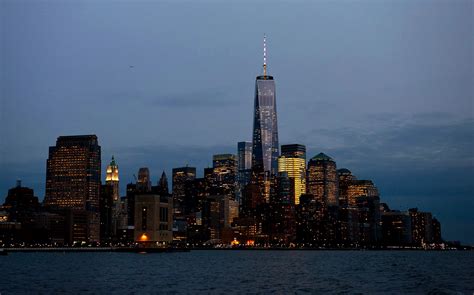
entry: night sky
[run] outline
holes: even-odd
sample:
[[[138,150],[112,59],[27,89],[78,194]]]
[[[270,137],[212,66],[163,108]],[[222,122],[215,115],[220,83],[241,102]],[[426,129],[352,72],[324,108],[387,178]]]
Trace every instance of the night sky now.
[[[224,3],[101,1],[4,1],[0,2],[1,41],[0,63],[0,203],[19,177],[42,200],[44,196],[46,161],[49,149],[59,135],[96,134],[102,147],[103,168],[114,154],[119,167],[122,193],[140,167],[148,166],[155,184],[164,169],[171,180],[171,169],[189,164],[200,171],[211,164],[213,153],[236,153],[237,141],[251,141],[255,76],[262,73],[262,36],[267,34],[269,74],[275,76],[280,144],[301,143],[307,146],[309,158],[322,151],[334,158],[339,168],[348,168],[360,179],[372,179],[379,189],[382,202],[387,202],[391,209],[406,210],[413,207],[432,212],[441,221],[444,238],[474,244],[474,211],[473,1],[380,1],[246,2],[228,1]]]

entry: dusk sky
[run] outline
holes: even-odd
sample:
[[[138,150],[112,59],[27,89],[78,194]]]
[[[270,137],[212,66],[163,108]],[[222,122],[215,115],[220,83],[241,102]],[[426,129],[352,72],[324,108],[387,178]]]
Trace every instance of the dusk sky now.
[[[122,193],[140,167],[149,167],[153,182],[157,182],[163,170],[171,177],[171,169],[189,164],[200,171],[211,164],[214,153],[236,153],[237,141],[251,141],[255,75],[262,74],[262,37],[267,34],[269,74],[275,77],[280,144],[301,143],[307,146],[309,158],[322,151],[334,158],[339,168],[348,168],[360,179],[372,179],[379,189],[382,202],[388,203],[391,209],[406,210],[413,207],[432,212],[442,223],[443,238],[474,244],[474,156],[473,1],[379,1],[247,2],[227,1],[221,2],[69,1],[4,1],[0,2],[0,168],[0,203],[17,179],[22,179],[24,186],[32,187],[40,200],[44,198],[47,151],[60,135],[97,134],[102,150],[103,169],[114,154],[119,167]]]

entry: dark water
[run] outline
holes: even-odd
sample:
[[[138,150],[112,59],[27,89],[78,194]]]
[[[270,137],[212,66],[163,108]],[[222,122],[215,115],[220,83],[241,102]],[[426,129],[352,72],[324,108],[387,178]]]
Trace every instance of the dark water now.
[[[193,251],[188,253],[167,253],[145,254],[121,253],[11,253],[7,256],[0,256],[0,295],[24,293],[194,293],[272,293],[283,294],[294,293],[303,294],[326,293],[427,293],[474,294],[474,252],[370,251]]]

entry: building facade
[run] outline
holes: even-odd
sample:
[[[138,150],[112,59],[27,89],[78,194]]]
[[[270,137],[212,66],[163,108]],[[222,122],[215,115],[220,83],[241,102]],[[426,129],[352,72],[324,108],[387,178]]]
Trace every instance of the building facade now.
[[[59,210],[65,210],[84,211],[84,214],[75,213],[71,215],[86,221],[86,233],[77,235],[78,240],[85,237],[87,241],[99,241],[100,237],[100,226],[99,201],[101,181],[101,148],[96,135],[81,135],[77,136],[60,136],[57,140],[56,145],[49,148],[49,156],[47,162],[45,204],[48,208]],[[76,231],[73,227],[72,240],[76,238],[75,233],[83,230],[78,227]]]
[[[338,176],[335,161],[331,158],[323,153],[321,153],[311,158],[308,163],[307,174],[307,193],[313,195],[317,202],[319,202],[328,206],[338,206]]]
[[[172,226],[173,223],[172,212],[173,207],[171,198],[149,193],[151,194],[137,194],[135,197],[135,207],[134,238],[136,242],[147,244],[151,246],[158,244],[167,244],[171,243],[173,239]]]
[[[242,198],[242,194],[244,189],[249,183],[251,179],[252,154],[252,142],[238,142],[238,148],[237,152],[238,152],[237,158],[238,162],[237,183],[236,196],[236,200],[240,203]]]
[[[288,176],[291,181],[291,193],[293,200],[294,204],[298,205],[300,196],[306,193],[306,148],[304,145],[296,144],[289,145],[281,145],[281,155],[278,159],[278,172],[287,172]]]

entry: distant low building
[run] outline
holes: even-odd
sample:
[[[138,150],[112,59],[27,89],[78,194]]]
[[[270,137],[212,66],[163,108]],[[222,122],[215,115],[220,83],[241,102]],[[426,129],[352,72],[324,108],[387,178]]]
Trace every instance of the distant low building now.
[[[382,240],[385,245],[396,246],[410,245],[412,242],[412,224],[410,214],[409,212],[393,211],[389,211],[387,212],[382,212],[381,218],[382,226]]]
[[[173,206],[172,199],[168,197],[163,197],[156,194],[137,194],[135,197],[135,208],[134,239],[136,242],[150,244],[152,245],[158,243],[171,243],[173,239],[172,226],[173,222],[172,213]]]

